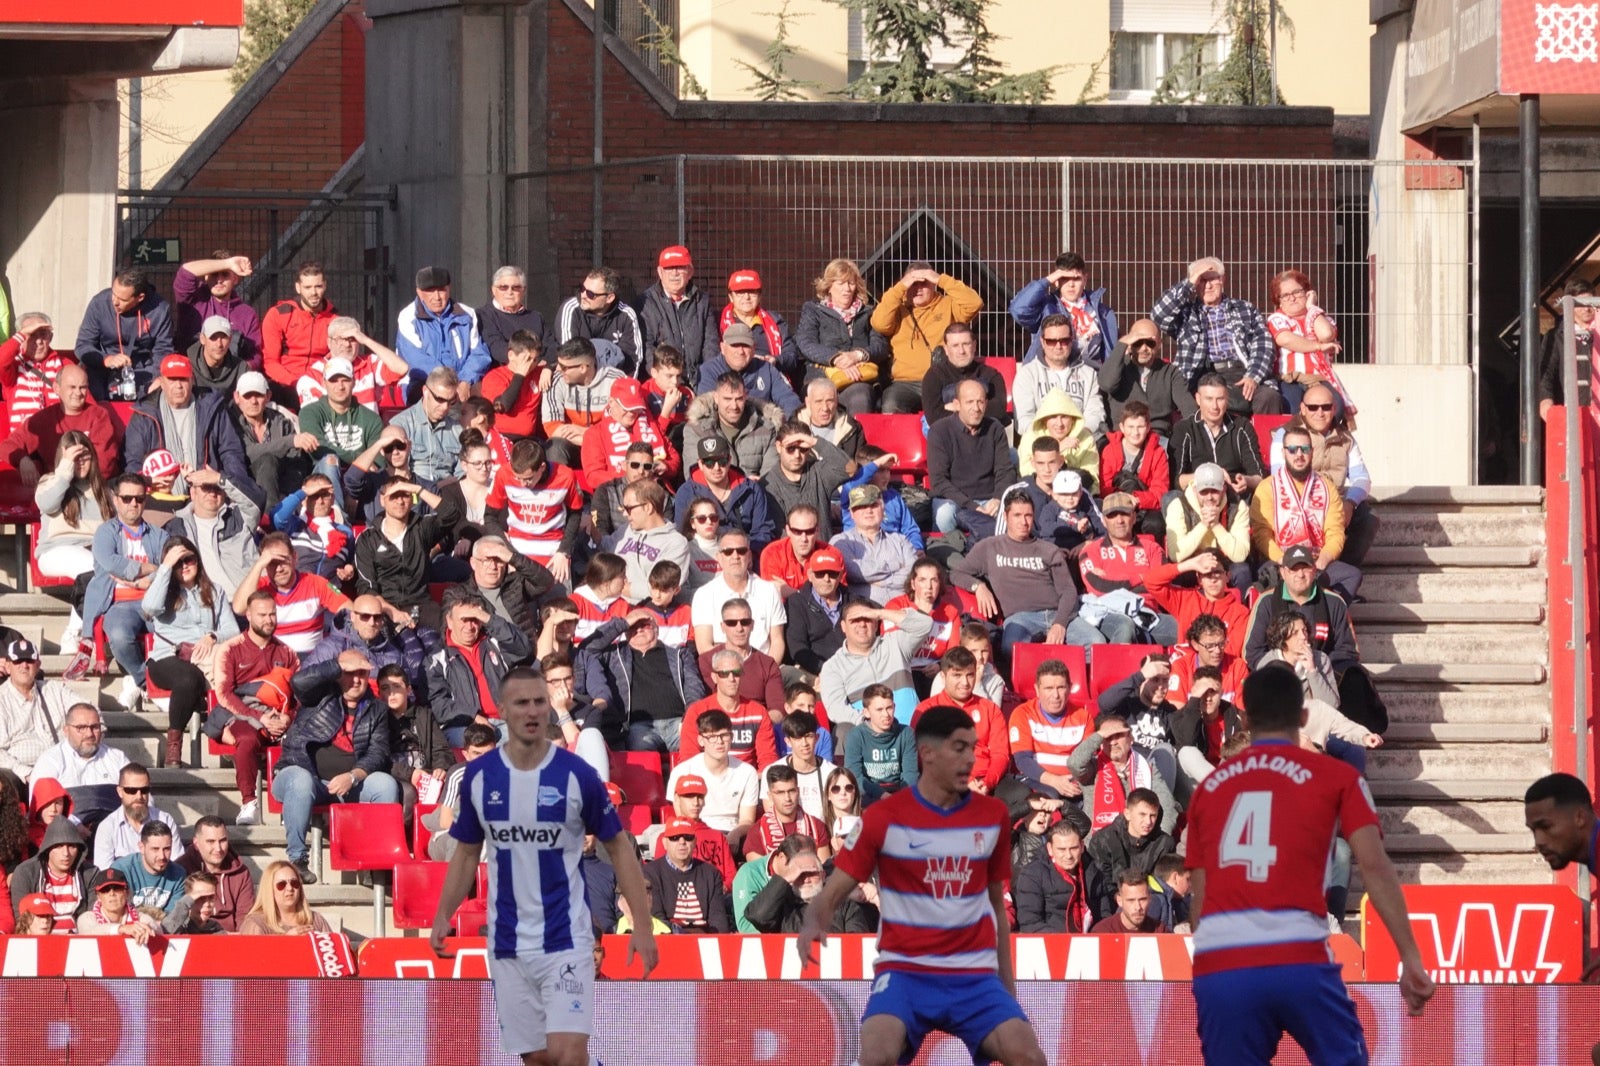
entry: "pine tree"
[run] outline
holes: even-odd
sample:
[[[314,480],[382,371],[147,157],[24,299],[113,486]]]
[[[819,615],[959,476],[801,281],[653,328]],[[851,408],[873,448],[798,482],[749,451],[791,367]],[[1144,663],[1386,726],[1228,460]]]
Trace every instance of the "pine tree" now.
[[[804,16],[789,11],[790,0],[783,0],[778,12],[755,12],[759,15],[776,19],[776,30],[763,55],[766,64],[761,67],[740,60],[736,62],[755,77],[754,91],[757,98],[764,101],[791,101],[807,99],[808,91],[821,88],[817,83],[795,78],[788,72],[787,63],[798,51],[789,40],[789,19]]]
[[[677,68],[681,75],[680,98],[707,99],[707,93],[702,84],[696,79],[678,50],[674,27],[669,27],[644,0],[638,0],[641,11],[652,28],[638,39],[637,43],[642,50],[655,53],[663,65]]]
[[[255,73],[283,43],[294,29],[316,4],[319,0],[248,0],[245,8],[239,55],[231,73],[232,86],[237,89]]]
[[[848,95],[885,102],[948,102],[1041,103],[1050,99],[1053,68],[1006,76],[991,50],[998,38],[987,28],[986,17],[991,0],[834,0],[842,6],[860,14],[870,58],[866,72],[849,87]],[[962,54],[949,70],[936,69],[933,58],[934,50],[938,48],[962,48]]]
[[[1198,72],[1188,69],[1169,69],[1153,98],[1154,103],[1178,103],[1203,102],[1208,104],[1257,106],[1286,103],[1280,91],[1274,96],[1272,83],[1270,41],[1270,8],[1277,7],[1277,27],[1280,37],[1287,42],[1293,42],[1294,26],[1281,4],[1273,5],[1267,0],[1219,0],[1220,12],[1217,26],[1230,37],[1230,49],[1220,66],[1205,68]]]

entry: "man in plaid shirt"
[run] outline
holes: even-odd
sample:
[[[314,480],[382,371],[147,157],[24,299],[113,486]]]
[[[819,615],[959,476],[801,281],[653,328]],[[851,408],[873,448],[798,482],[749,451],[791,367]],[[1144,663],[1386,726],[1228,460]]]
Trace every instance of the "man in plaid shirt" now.
[[[1275,379],[1276,350],[1261,313],[1250,302],[1226,295],[1226,268],[1218,258],[1204,257],[1189,265],[1187,277],[1166,291],[1156,303],[1151,318],[1178,343],[1173,365],[1186,379],[1192,392],[1202,374],[1215,371],[1230,385],[1230,409],[1239,413],[1282,414],[1286,409]]]

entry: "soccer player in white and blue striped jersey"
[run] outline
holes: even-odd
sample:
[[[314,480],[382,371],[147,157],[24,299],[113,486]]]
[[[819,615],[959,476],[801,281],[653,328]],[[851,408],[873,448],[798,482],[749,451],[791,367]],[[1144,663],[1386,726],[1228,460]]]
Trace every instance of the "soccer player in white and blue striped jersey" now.
[[[432,945],[441,955],[453,916],[474,883],[481,854],[488,847],[489,966],[504,1049],[528,1066],[593,1066],[589,1050],[594,978],[593,927],[580,868],[586,833],[595,835],[609,853],[619,890],[636,916],[651,912],[637,853],[597,774],[582,759],[549,743],[551,712],[545,681],[534,669],[524,667],[510,671],[500,685],[499,709],[508,729],[503,744],[469,764],[461,788],[461,812],[449,831],[457,842],[432,929]],[[657,962],[657,949],[648,922],[636,924],[626,958],[642,957],[647,975]]]

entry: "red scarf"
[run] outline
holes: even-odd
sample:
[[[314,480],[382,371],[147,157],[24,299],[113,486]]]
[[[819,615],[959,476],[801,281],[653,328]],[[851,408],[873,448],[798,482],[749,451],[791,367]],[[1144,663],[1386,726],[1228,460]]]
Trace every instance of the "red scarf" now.
[[[1056,867],[1072,890],[1066,913],[1066,933],[1087,933],[1092,923],[1092,916],[1088,905],[1085,869],[1081,860],[1076,868],[1069,871]]]
[[[1273,492],[1275,500],[1275,541],[1282,548],[1308,543],[1319,551],[1324,545],[1327,514],[1330,501],[1328,482],[1314,471],[1309,473],[1304,489],[1298,489],[1285,466],[1273,475]]]
[[[1096,753],[1097,764],[1091,832],[1099,831],[1111,825],[1126,807],[1129,788],[1124,786],[1114,764],[1106,751],[1103,749]],[[1148,788],[1151,782],[1150,764],[1137,752],[1129,752],[1129,772],[1131,789]]]
[[[758,324],[767,337],[768,356],[775,362],[779,356],[782,348],[780,334],[774,316],[764,308],[758,308],[757,313]],[[744,321],[737,315],[731,303],[725,306],[720,319],[720,332],[725,333],[734,323]]]

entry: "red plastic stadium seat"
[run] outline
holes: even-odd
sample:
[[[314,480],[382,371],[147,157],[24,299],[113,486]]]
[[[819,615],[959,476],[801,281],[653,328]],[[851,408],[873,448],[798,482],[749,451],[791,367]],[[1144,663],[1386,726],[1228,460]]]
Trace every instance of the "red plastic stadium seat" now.
[[[389,869],[410,858],[405,838],[401,803],[342,803],[331,805],[329,835],[331,867],[336,870],[372,870]]]
[[[1159,645],[1144,645],[1100,644],[1090,650],[1090,677],[1089,699],[1096,700],[1105,691],[1128,677],[1138,669],[1141,660],[1148,655],[1167,650]]]
[[[1065,663],[1070,677],[1069,702],[1080,703],[1086,699],[1088,673],[1084,649],[1074,645],[1053,645],[1041,643],[1020,643],[1012,646],[1011,687],[1025,700],[1033,699],[1036,689],[1035,683],[1038,666],[1046,660],[1057,659]]]
[[[630,833],[637,835],[643,833],[653,822],[653,812],[650,806],[643,804],[624,804],[619,810],[619,816],[624,826]]]
[[[1288,415],[1254,415],[1252,419],[1253,427],[1256,434],[1261,455],[1264,462],[1269,462],[1272,437],[1275,432],[1290,421],[1292,416]]]
[[[449,863],[428,861],[402,861],[394,866],[393,925],[398,929],[414,929],[431,928],[449,867]]]
[[[612,752],[610,756],[611,762],[611,779],[622,789],[633,805],[641,805],[649,808],[666,802],[665,782],[662,776],[660,756],[654,752]]]
[[[42,574],[37,565],[39,529],[39,524],[34,524],[29,527],[29,556],[30,578],[35,589],[72,586],[75,582],[72,578],[49,576]],[[77,649],[62,649],[67,654],[73,654]],[[0,424],[3,424],[4,413],[0,410]]]
[[[419,802],[413,807],[412,826],[413,855],[419,861],[428,861],[429,852],[428,847],[433,832],[423,824],[423,817],[437,809],[438,803],[425,804]],[[396,888],[398,904],[398,882]]]
[[[897,461],[892,468],[893,475],[902,479],[909,478],[920,483],[928,475],[926,443],[922,428],[922,416],[918,414],[864,414],[856,416],[867,442],[873,446],[895,454]]]
[[[984,359],[985,364],[996,371],[1005,383],[1006,393],[1006,407],[1008,411],[1014,411],[1013,394],[1015,378],[1019,367],[1019,360],[1015,358],[1002,356],[989,356]]]
[[[107,409],[121,436],[125,437],[128,424],[135,406],[135,402],[125,401],[108,401],[103,404]]]

